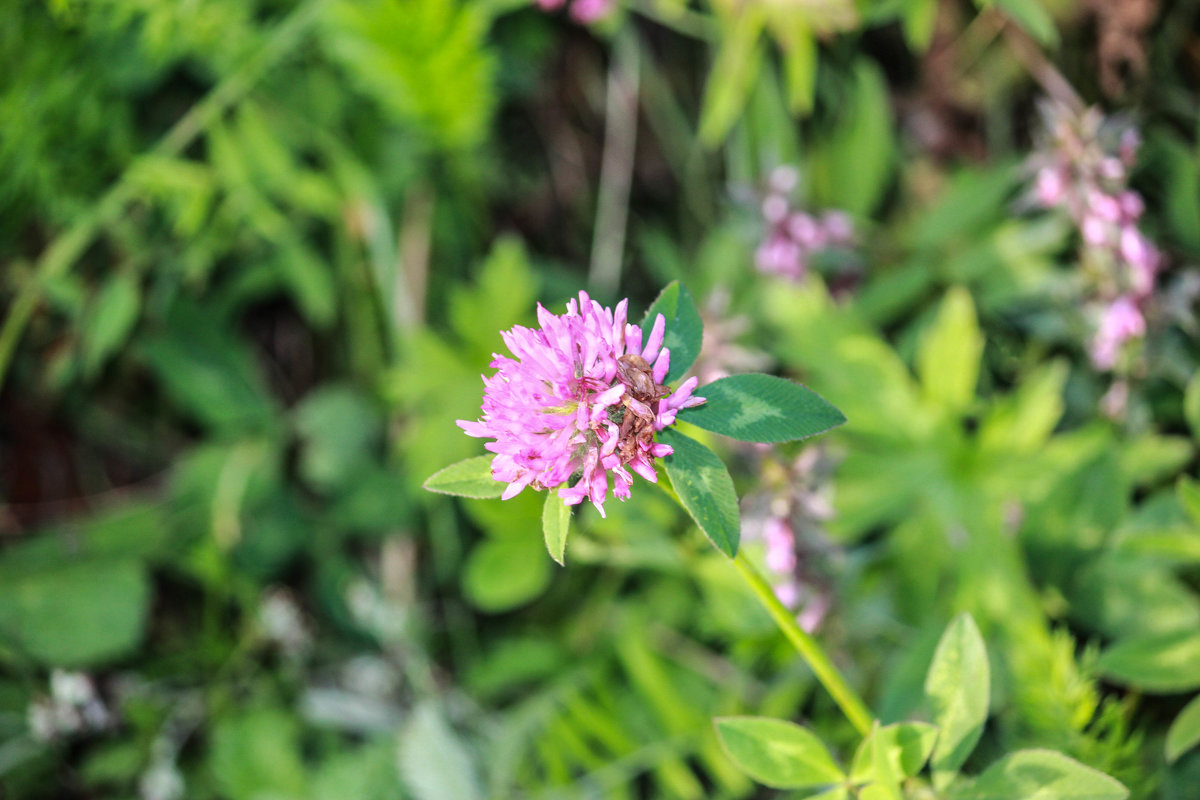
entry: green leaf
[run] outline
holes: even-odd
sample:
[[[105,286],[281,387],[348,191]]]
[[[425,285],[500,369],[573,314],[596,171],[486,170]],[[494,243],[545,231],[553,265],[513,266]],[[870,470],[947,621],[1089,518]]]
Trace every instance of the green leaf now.
[[[898,786],[904,779],[918,774],[931,755],[938,731],[936,727],[923,723],[913,722],[894,724],[876,728],[863,740],[855,754],[850,775],[853,782],[880,782],[892,786]]]
[[[1188,703],[1171,724],[1167,732],[1165,744],[1165,752],[1167,763],[1174,763],[1180,756],[1200,743],[1200,694]]]
[[[1185,419],[1192,432],[1193,438],[1200,439],[1200,370],[1189,381],[1185,391],[1183,409]]]
[[[15,577],[5,585],[5,601],[0,606],[0,638],[15,644],[18,649],[44,664],[65,667],[85,667],[109,661],[133,650],[143,637],[151,587],[139,562],[124,560],[90,560],[65,564]]]
[[[556,491],[548,491],[543,508],[542,521],[544,538],[547,549],[552,558],[560,565],[564,565],[565,550],[571,516],[572,508],[564,503]]]
[[[871,214],[889,187],[896,162],[896,149],[890,94],[886,78],[878,66],[865,57],[855,64],[853,83],[844,96],[838,99],[837,122],[814,150],[810,159],[812,199],[814,205],[841,208],[855,216],[867,216]]]
[[[494,104],[492,82],[496,63],[486,48],[488,21],[481,4],[448,3],[443,0],[409,0],[403,4],[378,0],[356,2],[344,0],[331,5],[323,25],[316,26],[331,54],[358,87],[396,121],[423,134],[448,151],[474,146],[484,139]]]
[[[751,5],[739,14],[727,34],[723,36],[705,88],[699,123],[699,138],[707,147],[714,147],[723,141],[740,116],[762,64],[762,49],[759,42],[764,25],[764,15],[761,9]]]
[[[486,612],[495,613],[506,611],[528,603],[545,591],[551,579],[550,566],[541,552],[541,545],[532,537],[506,539],[487,539],[476,545],[469,554],[463,572],[463,590],[474,606]]]
[[[771,30],[781,47],[789,110],[794,114],[807,114],[812,110],[816,85],[818,62],[817,37],[806,21],[793,14],[773,16],[769,22]]]
[[[147,756],[144,746],[137,741],[120,740],[100,745],[89,751],[79,770],[80,775],[85,783],[91,786],[116,784],[127,785],[136,780],[146,767]]]
[[[415,710],[400,737],[398,760],[404,782],[416,800],[482,800],[484,795],[479,782],[477,770],[465,745],[450,726],[439,708],[430,701],[425,701]]]
[[[979,740],[988,714],[990,673],[985,646],[978,628],[970,615],[963,612],[952,621],[940,640],[925,681],[925,694],[935,722],[940,731],[932,756],[935,784],[943,788],[965,761]]]
[[[992,408],[981,424],[979,438],[981,448],[988,451],[1004,451],[1020,453],[1033,453],[1046,443],[1063,413],[1063,391],[1069,372],[1069,364],[1064,360],[1057,360],[1041,366],[1022,378],[1013,393],[992,403]]]
[[[443,494],[480,499],[491,499],[500,497],[506,487],[504,483],[492,478],[491,469],[492,455],[469,458],[446,467],[431,476],[424,482],[423,489]]]
[[[1129,442],[1120,450],[1120,468],[1127,479],[1136,486],[1152,485],[1177,474],[1191,460],[1195,448],[1187,437],[1173,436],[1142,435]]]
[[[703,405],[680,411],[680,419],[710,431],[744,441],[757,442],[777,442],[801,439],[827,431],[845,422],[841,412],[818,395],[805,387],[785,379],[765,374],[744,374],[719,379],[696,390],[696,394],[706,399]]]
[[[1056,46],[1059,41],[1058,29],[1053,18],[1043,4],[1038,0],[994,0],[994,5],[1002,10],[1010,17],[1027,33],[1042,45],[1050,47]]]
[[[1186,691],[1200,687],[1200,631],[1189,630],[1162,634],[1154,634],[1132,637],[1120,641],[1105,651],[1098,660],[1097,666],[1104,675],[1118,682],[1130,685],[1151,693],[1173,693]]]
[[[261,709],[222,718],[212,729],[208,768],[221,794],[234,800],[255,800],[269,796],[275,798],[301,798],[307,796],[308,780],[300,750],[298,717],[278,709]]]
[[[1195,525],[1200,525],[1200,484],[1186,475],[1181,475],[1176,482],[1176,495],[1180,505]]]
[[[663,460],[667,474],[683,506],[717,549],[731,558],[736,555],[740,536],[740,520],[736,494],[731,477],[721,459],[704,445],[670,428],[666,428],[658,433],[658,442],[672,446],[675,452]]]
[[[1200,534],[1194,525],[1184,525],[1129,531],[1122,534],[1113,542],[1113,551],[1118,556],[1125,555],[1144,556],[1172,564],[1200,564]]]
[[[963,411],[974,398],[983,347],[983,336],[979,328],[971,295],[964,287],[954,287],[947,292],[932,327],[926,331],[917,353],[916,366],[926,397],[951,411]]]
[[[319,489],[334,489],[357,479],[361,469],[372,461],[371,450],[382,434],[380,413],[360,392],[349,386],[328,385],[312,392],[303,398],[294,411],[295,426],[303,443],[299,457],[299,472],[310,484]]]
[[[935,30],[938,8],[938,0],[906,0],[903,11],[902,21],[905,38],[912,50],[923,52],[929,47]]]
[[[491,354],[503,346],[499,331],[526,322],[536,298],[537,281],[522,241],[514,236],[504,236],[496,241],[482,264],[473,270],[471,282],[455,287],[450,296],[449,317],[454,331],[471,349],[479,363],[491,362]]]
[[[93,375],[125,341],[137,320],[139,311],[140,290],[136,276],[122,271],[110,278],[97,295],[80,331],[82,366],[85,375]]]
[[[396,800],[405,797],[400,786],[401,780],[394,737],[376,737],[352,749],[322,757],[317,766],[311,783],[312,787],[308,800]]]
[[[648,310],[642,322],[643,336],[648,336],[657,315],[661,313],[665,319],[665,333],[663,347],[670,349],[670,367],[664,382],[673,382],[686,373],[700,353],[703,333],[703,322],[691,296],[687,289],[677,281],[673,281],[664,288]]]
[[[1123,785],[1114,779],[1057,752],[1032,749],[1009,754],[993,764],[976,780],[965,784],[950,793],[951,800],[1123,800],[1130,794]]]
[[[744,771],[759,783],[776,788],[806,788],[836,784],[844,779],[844,774],[834,761],[828,750],[816,735],[796,724],[776,719],[757,717],[726,717],[714,719],[717,732],[728,755]]]
[[[1084,624],[1090,629],[1115,639],[1153,633],[1164,633],[1200,627],[1200,599],[1167,567],[1155,560],[1133,557],[1128,553],[1108,553],[1086,563],[1075,562],[1071,582],[1066,592],[1071,610],[1072,621]]]

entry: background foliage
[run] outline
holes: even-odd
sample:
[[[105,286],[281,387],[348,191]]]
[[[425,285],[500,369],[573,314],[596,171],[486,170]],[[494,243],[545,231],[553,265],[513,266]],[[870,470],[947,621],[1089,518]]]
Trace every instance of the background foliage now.
[[[461,501],[419,490],[430,473],[481,451],[453,422],[478,415],[480,380],[503,329],[531,322],[537,300],[556,310],[580,287],[641,310],[674,278],[691,288],[710,331],[697,370],[757,361],[820,392],[850,420],[819,445],[832,466],[833,517],[802,544],[806,578],[833,598],[820,635],[884,723],[926,719],[924,675],[948,622],[969,611],[986,643],[991,685],[971,688],[987,722],[964,770],[975,776],[1014,748],[1049,747],[1119,779],[1139,798],[1195,799],[1200,781],[1200,487],[1194,478],[1200,425],[1195,260],[1200,254],[1200,34],[1194,2],[1111,0],[630,1],[588,28],[516,0],[194,0],[0,0],[0,289],[6,306],[0,334],[0,796],[16,798],[676,798],[772,796],[729,761],[710,719],[751,714],[804,721],[849,769],[857,739],[725,563],[668,497],[642,483],[628,503],[576,514],[563,570],[547,557],[541,537],[541,496]],[[1031,208],[1027,162],[1040,125],[1033,101],[1064,79],[1088,103],[1135,118],[1145,140],[1133,182],[1148,204],[1143,228],[1166,252],[1159,311],[1130,362],[1113,375],[1088,364],[1076,234],[1066,219]],[[853,214],[859,243],[794,285],[754,270],[763,186],[781,164],[797,168],[803,205]],[[802,447],[751,448],[690,428],[731,463],[746,522]]]

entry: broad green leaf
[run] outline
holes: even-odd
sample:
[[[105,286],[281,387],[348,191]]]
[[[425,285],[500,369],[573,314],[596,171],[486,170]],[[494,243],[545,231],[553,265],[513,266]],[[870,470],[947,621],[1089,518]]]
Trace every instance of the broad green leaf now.
[[[293,412],[295,426],[302,442],[299,458],[299,472],[316,489],[333,489],[358,479],[361,468],[371,462],[371,449],[382,434],[381,416],[366,397],[352,387],[329,384],[316,390],[304,397]]]
[[[986,450],[1031,453],[1043,446],[1061,418],[1064,406],[1063,392],[1069,372],[1069,364],[1061,359],[1042,366],[1022,379],[1013,393],[995,403],[981,424],[979,439],[981,447]]]
[[[546,590],[551,578],[549,563],[542,554],[542,547],[532,535],[521,539],[487,539],[477,544],[468,556],[462,575],[464,592],[473,605],[486,612],[496,613],[509,610],[528,603]]]
[[[521,239],[511,236],[504,236],[495,242],[480,266],[472,272],[472,281],[455,288],[450,297],[449,318],[454,331],[462,341],[470,345],[480,364],[491,361],[491,354],[503,346],[499,332],[516,324],[525,324],[536,299],[537,280],[529,263],[529,258]]]
[[[1194,525],[1182,525],[1138,531],[1132,531],[1122,534],[1113,544],[1114,553],[1149,557],[1172,564],[1200,564],[1200,534]]]
[[[399,767],[405,783],[415,800],[480,800],[484,797],[476,767],[467,748],[445,719],[444,715],[432,701],[426,701],[415,710],[400,737],[399,750]]]
[[[85,375],[93,375],[125,341],[137,320],[139,311],[140,292],[136,276],[122,271],[107,280],[96,297],[80,331],[82,366]]]
[[[1022,173],[1013,162],[999,161],[986,168],[965,168],[949,176],[937,199],[914,218],[911,233],[911,246],[918,251],[933,250],[941,253],[950,243],[975,241],[989,234],[1000,220],[1009,218],[1008,205]]]
[[[1200,628],[1200,598],[1167,567],[1157,560],[1133,557],[1128,553],[1109,553],[1083,564],[1074,563],[1072,580],[1065,593],[1070,603],[1072,620],[1108,637],[1119,639],[1129,636]]]
[[[665,319],[665,333],[663,346],[670,350],[670,366],[665,382],[672,382],[683,376],[694,362],[701,350],[703,329],[703,322],[688,290],[676,280],[665,287],[648,310],[642,322],[643,341],[649,333],[658,314],[662,314]]]
[[[902,18],[903,28],[906,40],[912,50],[923,52],[928,48],[931,42],[935,28],[939,4],[938,0],[905,0]]]
[[[988,714],[990,671],[985,646],[978,628],[970,615],[963,612],[952,621],[940,640],[925,681],[925,692],[934,722],[940,731],[932,756],[935,784],[943,788],[965,761],[979,740]]]
[[[507,485],[492,478],[491,469],[492,455],[469,458],[446,467],[431,476],[424,482],[423,489],[443,494],[481,499],[499,498]]]
[[[1120,468],[1127,479],[1136,486],[1152,485],[1177,474],[1191,459],[1195,449],[1192,442],[1186,437],[1172,436],[1142,435],[1128,442],[1120,451]]]
[[[1183,407],[1184,416],[1194,438],[1200,440],[1200,370],[1189,381],[1185,391]]]
[[[275,267],[283,285],[287,287],[306,320],[318,329],[324,329],[331,325],[337,313],[337,288],[330,267],[311,247],[288,230],[272,242],[278,252]]]
[[[1121,783],[1106,775],[1057,752],[1032,749],[1014,752],[994,763],[975,781],[963,784],[950,792],[950,800],[1124,800],[1130,793]]]
[[[1165,752],[1167,763],[1174,763],[1180,756],[1200,743],[1200,694],[1188,703],[1171,724],[1167,732],[1165,744]]]
[[[144,343],[143,352],[147,362],[173,402],[198,421],[214,429],[245,429],[260,430],[271,426],[278,413],[275,402],[265,386],[253,355],[243,341],[211,318],[211,314],[197,306],[175,303],[170,312],[171,330]]]
[[[1053,18],[1040,0],[994,0],[994,5],[1002,10],[1010,17],[1028,34],[1044,46],[1053,47],[1059,43],[1059,36],[1057,26]]]
[[[529,538],[531,534],[541,529],[545,500],[544,493],[527,489],[509,500],[498,504],[488,499],[463,498],[459,507],[483,533],[492,538]]]
[[[114,741],[91,748],[79,769],[80,776],[87,785],[94,786],[127,785],[136,780],[145,768],[146,756],[143,745],[134,739]]]
[[[1200,158],[1193,143],[1160,126],[1149,139],[1147,156],[1155,168],[1155,180],[1164,189],[1161,213],[1173,239],[1193,253],[1200,249]]]
[[[1172,693],[1188,691],[1200,687],[1200,631],[1187,630],[1163,634],[1152,634],[1127,638],[1107,649],[1099,658],[1097,666],[1106,677],[1150,693]]]
[[[836,207],[858,216],[870,216],[890,185],[896,161],[896,148],[890,95],[886,78],[876,64],[864,58],[855,64],[853,85],[843,101],[839,103],[837,122],[814,151],[809,161],[812,177],[811,186],[814,204],[826,207]]]
[[[572,508],[564,503],[556,491],[548,491],[542,513],[543,534],[547,549],[552,558],[560,565],[564,565],[564,557],[571,516]]]
[[[956,287],[949,290],[942,302],[932,327],[926,331],[917,352],[916,367],[926,396],[936,403],[952,411],[963,411],[974,399],[984,341],[976,317],[974,305],[970,294],[964,287]]]
[[[784,73],[789,109],[793,114],[807,114],[812,110],[817,78],[818,58],[817,38],[805,20],[794,13],[773,14],[768,23],[772,33],[779,43],[782,51]]]
[[[1200,525],[1200,483],[1185,475],[1181,475],[1176,482],[1176,495],[1180,505],[1195,525]]]
[[[777,442],[801,439],[827,431],[845,422],[845,417],[837,409],[811,390],[785,379],[764,374],[747,374],[721,378],[695,391],[707,401],[702,405],[681,411],[680,418],[699,427],[743,441],[758,442]]]
[[[731,558],[736,556],[740,534],[740,520],[736,494],[731,477],[719,457],[704,445],[667,427],[658,433],[658,441],[673,447],[674,453],[663,460],[667,474],[683,506],[717,549]]]
[[[781,720],[758,717],[725,717],[714,719],[717,732],[726,751],[734,762],[757,782],[776,788],[806,788],[830,785],[842,781],[845,777],[825,746],[815,734],[796,724]]]
[[[99,664],[126,654],[136,647],[143,635],[150,596],[150,586],[143,567],[135,560],[105,560],[96,559],[63,564],[12,578],[5,586],[5,600],[0,606],[0,638],[43,664],[64,667],[83,667]]]
[[[715,147],[723,141],[740,116],[762,64],[763,56],[760,40],[764,25],[764,12],[759,6],[750,5],[741,12],[721,40],[705,89],[700,113],[699,138],[707,147]]]
[[[856,752],[850,773],[852,782],[879,782],[894,786],[900,784],[904,779],[918,774],[931,755],[938,731],[936,727],[924,723],[912,722],[894,724],[876,728],[862,742]]]
[[[301,754],[300,732],[297,717],[280,709],[261,709],[223,717],[216,724],[211,733],[209,759],[209,768],[212,778],[222,795],[233,800],[257,800],[264,797],[283,798],[302,798],[308,795],[308,777]]]
[[[850,797],[849,790],[842,786],[836,786],[818,794],[808,796],[805,800],[849,800]],[[859,800],[869,800],[871,799],[860,794]]]
[[[315,769],[308,800],[400,800],[405,796],[400,786],[401,781],[394,737],[376,737],[354,748],[321,758]]]

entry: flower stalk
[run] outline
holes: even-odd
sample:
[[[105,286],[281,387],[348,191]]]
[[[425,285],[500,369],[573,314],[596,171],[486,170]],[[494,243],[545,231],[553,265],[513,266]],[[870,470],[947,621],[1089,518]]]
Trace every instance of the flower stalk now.
[[[861,735],[866,736],[872,729],[874,718],[862,700],[850,686],[816,639],[802,629],[791,611],[786,608],[778,598],[768,582],[742,551],[733,560],[733,564],[785,636],[794,646],[807,663],[817,679],[829,693],[851,723]]]

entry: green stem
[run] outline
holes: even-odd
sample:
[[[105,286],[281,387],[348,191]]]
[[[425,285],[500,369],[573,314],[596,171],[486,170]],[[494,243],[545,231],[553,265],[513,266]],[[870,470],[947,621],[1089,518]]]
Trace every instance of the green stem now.
[[[780,629],[805,660],[815,675],[860,734],[867,735],[873,727],[873,717],[864,703],[846,681],[817,641],[800,627],[794,616],[780,601],[769,584],[742,551],[734,558],[733,563]]]
[[[35,266],[34,273],[19,290],[0,329],[0,388],[3,383],[20,338],[39,302],[46,282],[68,271],[86,251],[98,233],[116,217],[135,196],[136,161],[92,208],[88,213],[79,218],[42,253]],[[272,64],[295,47],[312,24],[319,19],[319,12],[327,0],[310,0],[274,29],[262,48],[235,72],[228,76],[174,125],[150,152],[157,156],[173,156],[181,152],[246,93]]]

